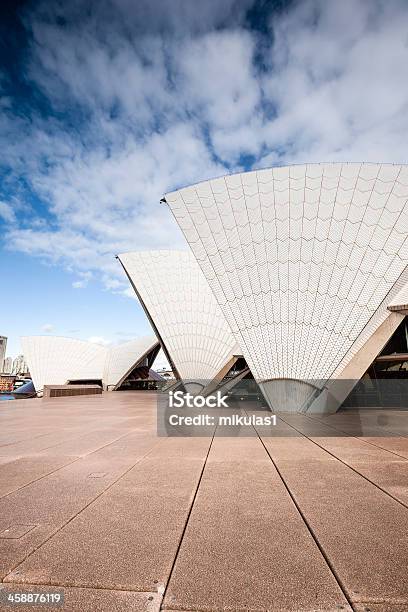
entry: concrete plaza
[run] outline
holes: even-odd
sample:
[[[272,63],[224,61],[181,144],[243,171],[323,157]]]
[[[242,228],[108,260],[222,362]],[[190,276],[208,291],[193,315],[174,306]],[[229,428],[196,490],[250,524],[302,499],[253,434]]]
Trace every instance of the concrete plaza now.
[[[274,436],[225,438],[218,432],[211,438],[158,438],[156,432],[156,394],[147,392],[116,392],[97,396],[0,402],[0,589],[9,592],[59,592],[65,595],[64,611],[175,610],[216,611],[227,610],[399,612],[408,610],[408,412],[371,410],[342,412],[329,416],[280,415]],[[51,610],[55,607],[2,605],[1,610]]]

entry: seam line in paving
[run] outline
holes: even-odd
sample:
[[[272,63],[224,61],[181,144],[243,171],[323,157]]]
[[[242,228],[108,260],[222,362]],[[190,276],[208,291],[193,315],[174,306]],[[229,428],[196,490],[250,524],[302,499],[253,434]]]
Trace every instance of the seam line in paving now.
[[[367,437],[361,436],[353,435],[337,426],[328,423],[321,419],[316,418],[311,416],[305,413],[300,416],[306,417],[312,422],[317,422],[344,435],[345,436],[359,441],[381,449],[391,454],[393,454],[405,460],[408,458],[396,452],[368,440]],[[384,437],[392,439],[399,438],[407,438],[408,436],[394,431],[388,430],[384,430],[395,435],[391,436],[369,436],[374,438],[379,437]]]
[[[28,586],[26,585],[42,587],[56,587],[62,589],[84,589],[105,591],[112,592],[118,591],[131,593],[134,594],[157,594],[157,591],[149,591],[130,589],[127,587],[123,587],[119,585],[109,586],[105,586],[92,583],[93,584],[63,582],[49,580],[45,583],[32,581],[28,582],[20,582],[15,580],[4,582],[3,578],[0,582],[0,585],[4,585],[4,588],[19,586]]]
[[[115,480],[107,487],[100,493],[96,496],[88,503],[84,506],[67,521],[55,531],[38,546],[32,550],[21,560],[14,566],[6,576],[4,576],[3,581],[12,573],[33,554],[42,547],[51,539],[71,522],[80,514],[86,509],[90,506],[98,499],[103,495],[138,464],[150,454],[159,443],[158,441],[150,450],[137,460],[134,464],[126,470]]]
[[[3,499],[10,495],[11,495],[40,480],[47,477],[68,466],[72,464],[78,460],[80,458],[76,458],[71,461],[68,461],[68,462],[49,472],[24,484],[3,495],[0,495],[0,499]]]
[[[207,463],[214,439],[217,427],[215,427],[203,464],[201,471],[189,510],[186,519],[178,544],[168,577],[164,590],[159,608],[159,610],[163,610],[162,605],[164,601],[179,554],[185,534],[192,512],[196,499]]]
[[[332,457],[351,470],[356,474],[365,480],[379,490],[406,509],[408,509],[408,506],[403,502],[384,489],[378,484],[371,480],[351,465],[347,463],[332,452],[322,446],[317,442],[313,439],[304,434],[295,427],[280,417],[279,418],[285,423],[299,433],[305,438]]]
[[[64,440],[51,445],[47,447],[41,448],[38,452],[51,449],[64,444],[77,440],[81,440],[87,436],[88,436],[99,430],[97,429],[93,429],[80,436],[78,436],[75,434]],[[129,431],[128,433],[122,435],[108,443],[109,444],[115,441],[116,441],[125,435],[129,435]],[[95,450],[99,450],[99,447],[98,449]],[[104,446],[100,447],[101,448]],[[94,452],[96,451],[91,451]]]
[[[30,436],[27,438],[13,442],[4,444],[0,444],[0,455],[1,453],[1,449],[5,447],[12,446],[18,444],[22,443],[20,442],[25,442],[28,440],[32,440],[46,436],[54,432],[50,432],[50,433],[41,434],[34,436]]]
[[[273,459],[266,446],[256,427],[253,426],[257,436],[275,469],[294,505],[314,541],[333,576],[344,596],[352,610],[355,610],[353,603],[347,592],[346,588],[341,579],[320,543],[312,528],[291,491],[276,463]]]
[[[45,587],[56,587],[60,589],[88,589],[91,591],[109,591],[113,592],[118,591],[123,591],[126,593],[146,593],[147,596],[152,594],[157,595],[157,591],[137,591],[126,588],[119,586],[112,587],[96,586],[91,586],[88,584],[84,585],[72,584],[67,582],[63,584],[59,583],[53,583],[51,579],[47,582],[35,583],[37,582],[3,582],[3,580],[0,580],[0,584],[6,589],[10,586],[11,587],[32,586]]]
[[[121,439],[134,433],[133,431],[122,435],[115,439],[91,451],[79,456],[76,456],[76,458],[48,473],[36,478],[29,482],[17,488],[10,492],[0,496],[0,499],[6,498],[8,496],[16,492],[21,490],[30,485],[50,475],[55,473],[64,468],[78,461],[93,454],[94,453],[98,452],[102,449],[107,447]],[[40,450],[46,450],[45,448]],[[64,444],[65,442],[60,443]]]
[[[311,422],[316,421],[332,429],[345,435],[350,438],[355,439],[363,443],[367,444],[385,451],[398,457],[404,460],[404,461],[408,461],[407,457],[403,456],[398,453],[373,442],[369,441],[366,437],[354,436],[343,430],[338,427],[336,427],[332,424],[329,424],[322,420],[311,416],[305,413],[301,416],[307,417]],[[399,433],[396,437],[406,438],[407,436]],[[396,433],[395,431],[390,433]],[[388,435],[383,437],[389,437]]]
[[[78,432],[73,432],[65,439],[49,446],[44,447],[37,450],[36,452],[40,452],[57,446],[77,439],[81,439],[96,430],[92,430],[78,436]],[[34,436],[33,438],[29,438],[16,442],[5,445],[2,447],[0,447],[0,453],[2,448],[5,446],[11,446],[19,444],[28,440],[35,439],[46,436],[51,436],[58,433],[58,429],[54,429],[56,430],[50,432],[46,434],[42,434],[39,436]]]
[[[283,610],[279,609],[275,611],[273,608],[257,608],[253,607],[241,608],[204,608],[198,607],[194,604],[194,608],[182,607],[184,608],[172,608],[170,604],[164,608],[160,608],[160,612],[225,612],[290,612],[298,612],[295,610],[287,609]],[[317,612],[316,610],[312,610],[309,612]],[[320,610],[319,612],[324,612]]]

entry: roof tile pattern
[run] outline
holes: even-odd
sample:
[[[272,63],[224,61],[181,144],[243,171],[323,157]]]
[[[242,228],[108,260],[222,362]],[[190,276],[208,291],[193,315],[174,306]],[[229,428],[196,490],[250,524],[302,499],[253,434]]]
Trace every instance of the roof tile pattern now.
[[[119,256],[121,261],[137,290],[162,338],[168,352],[181,377],[186,380],[212,380],[231,357],[235,348],[235,341],[220,309],[193,255],[188,251],[143,251],[123,254]]]
[[[103,380],[104,384],[110,388],[117,387],[143,357],[150,352],[158,345],[158,341],[154,335],[140,337],[136,339],[116,346],[112,346],[108,351],[104,368]]]
[[[139,338],[116,346],[108,347],[86,341],[70,338],[54,336],[27,336],[21,338],[22,346],[36,390],[41,391],[45,385],[64,384],[70,380],[102,380],[104,384],[110,388],[116,387],[142,358],[149,351],[157,344],[157,339],[152,335]]]
[[[166,195],[166,199],[196,258],[255,377],[259,379],[288,378],[308,380],[328,379],[346,362],[371,322],[386,316],[386,301],[400,288],[408,262],[408,166],[384,164],[311,164],[261,170],[214,179]]]
[[[27,361],[34,385],[37,391],[43,390],[44,385],[64,384],[69,380],[84,380],[101,379],[107,353],[107,348],[104,346],[76,339],[56,336],[30,336],[21,338],[23,352]]]

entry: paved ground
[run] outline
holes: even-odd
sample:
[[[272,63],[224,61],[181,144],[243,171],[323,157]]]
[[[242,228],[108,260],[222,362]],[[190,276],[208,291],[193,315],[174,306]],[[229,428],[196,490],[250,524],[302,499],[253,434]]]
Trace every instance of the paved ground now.
[[[46,400],[22,400],[0,404],[0,590],[39,593],[51,591],[65,594],[64,610],[98,612],[130,610],[229,610],[401,612],[408,611],[408,414],[395,411],[371,411],[343,413],[321,418],[283,415],[271,436],[261,430],[253,437],[224,438],[219,433],[207,438],[157,438],[156,433],[155,395],[141,392]],[[56,608],[2,605],[1,610],[52,610]]]

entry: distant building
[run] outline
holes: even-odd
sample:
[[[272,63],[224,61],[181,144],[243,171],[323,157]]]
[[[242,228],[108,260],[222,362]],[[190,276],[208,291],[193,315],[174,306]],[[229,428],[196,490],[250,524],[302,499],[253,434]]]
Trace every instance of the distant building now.
[[[6,355],[7,337],[1,336],[0,337],[0,372],[3,370],[5,357]]]
[[[28,372],[28,368],[24,355],[18,355],[14,360],[13,362],[12,371],[13,374],[24,374]]]
[[[3,374],[1,375],[0,376],[0,392],[5,393],[9,393],[13,391],[15,382],[17,377],[11,374]]]
[[[11,357],[6,357],[4,360],[3,364],[3,368],[2,372],[5,374],[10,374],[12,373],[13,365],[13,361]]]
[[[175,378],[173,373],[172,370],[164,367],[160,368],[159,367],[156,371],[162,378],[167,379],[171,379]]]

